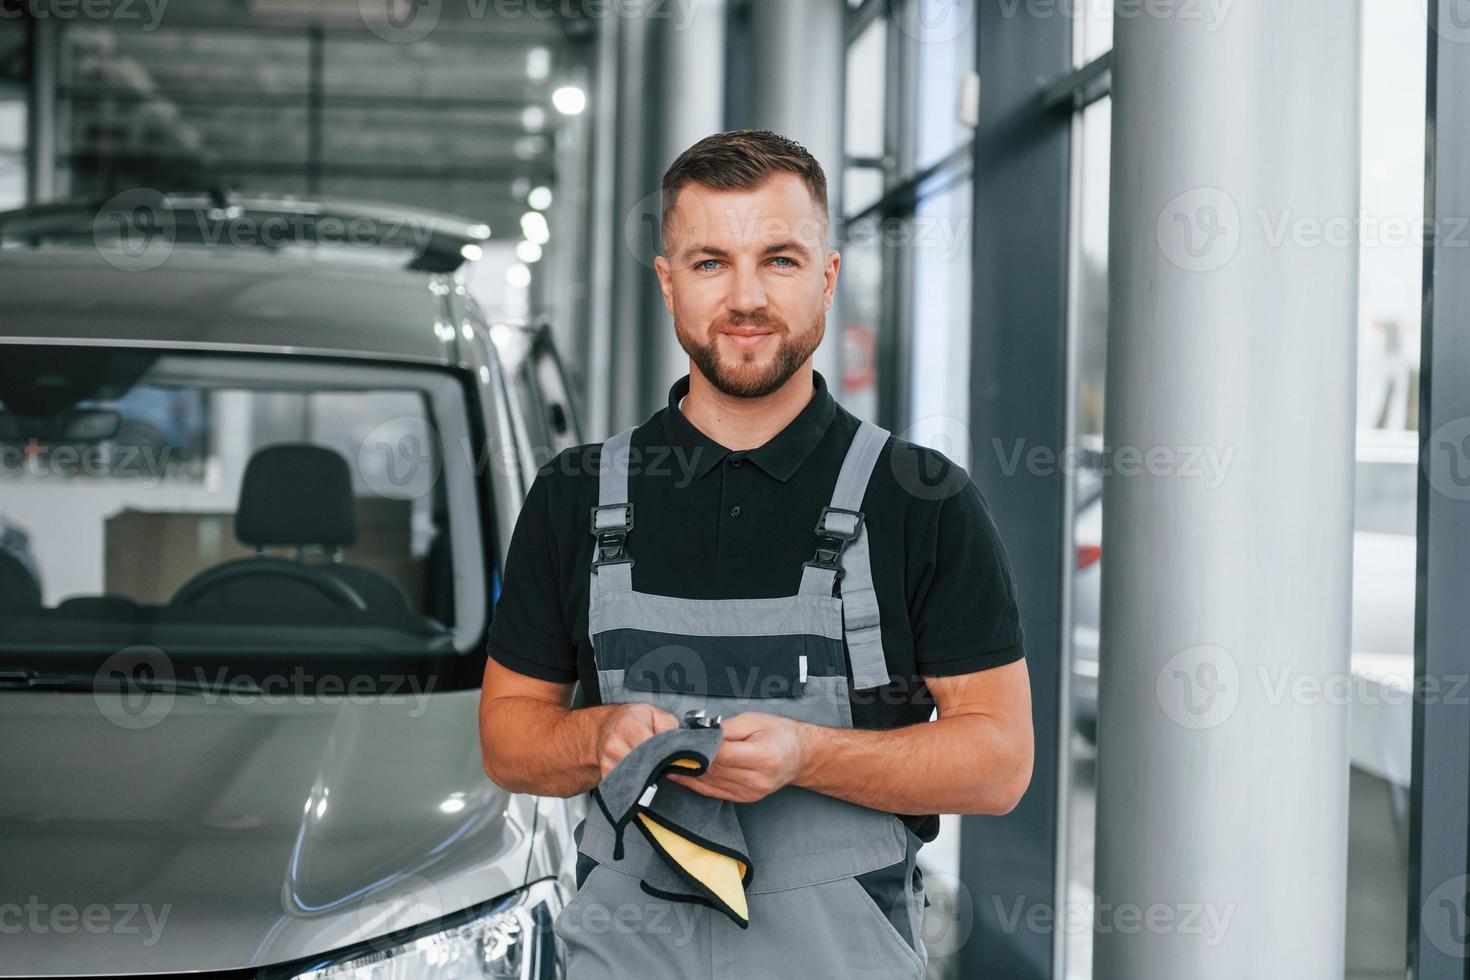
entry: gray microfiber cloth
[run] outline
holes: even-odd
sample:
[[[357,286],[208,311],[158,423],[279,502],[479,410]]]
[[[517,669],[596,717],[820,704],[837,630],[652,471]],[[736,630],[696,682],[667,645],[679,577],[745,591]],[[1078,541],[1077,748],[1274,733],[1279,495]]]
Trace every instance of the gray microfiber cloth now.
[[[631,822],[665,860],[645,871],[641,885],[645,892],[668,899],[706,904],[725,914],[742,927],[748,927],[748,912],[744,895],[754,871],[733,803],[704,795],[663,778],[670,771],[696,776],[707,770],[724,735],[717,722],[707,723],[691,715],[683,727],[658,734],[642,742],[606,776],[592,794],[615,832],[614,859],[623,858],[623,830]]]

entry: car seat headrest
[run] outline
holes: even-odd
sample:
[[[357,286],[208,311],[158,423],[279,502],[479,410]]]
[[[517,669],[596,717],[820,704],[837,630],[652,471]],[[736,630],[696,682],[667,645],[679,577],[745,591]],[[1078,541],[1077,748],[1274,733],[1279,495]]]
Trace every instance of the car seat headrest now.
[[[263,447],[250,458],[243,477],[234,523],[235,537],[244,544],[255,546],[318,544],[331,547],[350,546],[358,540],[351,476],[347,461],[335,450],[310,443],[286,443]]]

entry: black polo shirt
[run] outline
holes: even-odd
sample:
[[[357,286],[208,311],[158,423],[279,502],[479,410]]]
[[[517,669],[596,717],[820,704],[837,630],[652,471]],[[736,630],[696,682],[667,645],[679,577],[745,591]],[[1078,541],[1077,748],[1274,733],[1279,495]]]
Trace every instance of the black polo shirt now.
[[[814,396],[784,430],[758,448],[734,453],[705,436],[677,408],[690,386],[687,374],[670,389],[668,404],[635,430],[631,441],[629,491],[636,523],[626,539],[635,590],[684,598],[762,598],[794,595],[817,543],[815,526],[860,421],[834,401],[821,374],[813,371]],[[890,436],[879,455],[862,502],[890,682],[882,688],[849,691],[855,728],[884,729],[930,720],[935,705],[921,677],[957,675],[1008,664],[1023,657],[1023,640],[1008,557],[982,494],[964,470],[939,452]],[[508,668],[537,678],[565,682],[580,679],[587,704],[598,704],[599,690],[588,624],[589,579],[593,542],[588,522],[597,501],[600,443],[565,450],[540,469],[516,523],[490,634],[489,655]],[[932,840],[938,829],[937,815],[901,815],[923,840]]]

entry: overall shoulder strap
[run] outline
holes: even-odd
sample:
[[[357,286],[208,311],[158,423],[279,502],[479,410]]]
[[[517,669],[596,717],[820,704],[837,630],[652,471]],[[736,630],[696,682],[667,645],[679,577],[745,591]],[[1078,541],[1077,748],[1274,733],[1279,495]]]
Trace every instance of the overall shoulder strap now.
[[[881,642],[879,610],[872,577],[867,530],[860,506],[879,454],[889,435],[888,430],[863,420],[844,458],[829,506],[823,509],[816,529],[819,541],[816,556],[804,565],[800,593],[831,596],[835,585],[840,587],[845,633],[855,689],[877,687],[890,681]]]
[[[603,441],[599,464],[599,503],[592,508],[590,528],[595,541],[591,570],[591,595],[620,591],[631,591],[631,568],[633,560],[626,552],[626,538],[633,525],[633,508],[628,495],[628,467],[633,426]]]

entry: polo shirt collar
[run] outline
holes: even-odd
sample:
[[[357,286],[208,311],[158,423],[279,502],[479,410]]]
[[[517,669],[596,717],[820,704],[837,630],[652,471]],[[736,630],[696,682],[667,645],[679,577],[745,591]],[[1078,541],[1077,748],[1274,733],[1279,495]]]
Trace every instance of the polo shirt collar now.
[[[800,468],[827,430],[835,415],[835,403],[820,372],[812,370],[814,393],[806,406],[786,427],[765,443],[741,454],[777,480],[785,482]],[[690,377],[686,374],[671,386],[665,420],[666,432],[671,446],[693,462],[695,477],[702,477],[732,452],[704,434],[685,417],[679,407],[679,402],[690,390]]]

